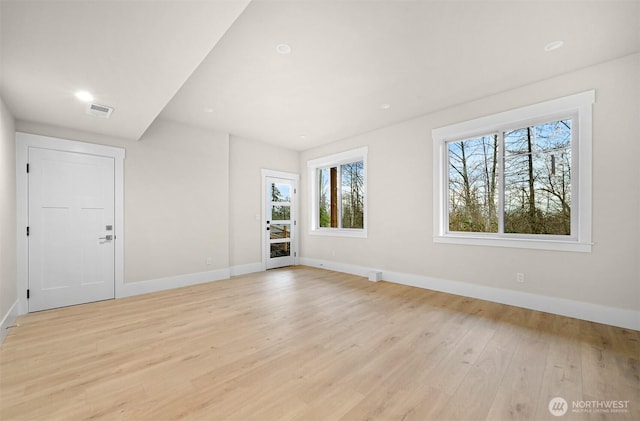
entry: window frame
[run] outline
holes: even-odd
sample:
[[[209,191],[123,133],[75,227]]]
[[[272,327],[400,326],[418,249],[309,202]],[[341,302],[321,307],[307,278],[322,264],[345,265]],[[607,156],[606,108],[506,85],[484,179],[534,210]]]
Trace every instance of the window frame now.
[[[367,238],[368,234],[367,200],[368,166],[367,162],[368,146],[358,148],[322,157],[307,161],[309,183],[310,211],[310,225],[309,233],[313,235]],[[319,227],[319,183],[318,170],[333,167],[337,167],[339,173],[341,165],[358,161],[363,161],[364,182],[363,205],[363,228]],[[341,187],[338,191],[338,205],[340,209],[338,219],[340,225],[342,222],[342,191]]]
[[[591,252],[592,176],[592,105],[595,101],[595,90],[580,93],[511,110],[439,128],[432,130],[433,144],[433,209],[434,213],[433,228],[433,242],[440,243],[506,247],[564,251]],[[449,232],[449,178],[448,143],[498,133],[501,139],[506,131],[564,119],[572,119],[572,148],[571,189],[572,200],[571,219],[571,236],[560,235],[504,233],[458,232]],[[502,170],[499,175],[500,185],[499,218],[503,219],[504,175]],[[504,162],[504,147],[499,152],[500,168]]]

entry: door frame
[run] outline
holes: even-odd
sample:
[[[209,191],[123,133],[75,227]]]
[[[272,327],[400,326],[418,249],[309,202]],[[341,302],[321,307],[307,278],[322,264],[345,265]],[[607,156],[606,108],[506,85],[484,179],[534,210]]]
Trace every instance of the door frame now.
[[[29,311],[27,298],[28,280],[28,242],[25,229],[28,225],[28,179],[26,169],[28,162],[28,152],[30,147],[40,148],[66,152],[71,152],[114,158],[114,232],[115,236],[114,249],[114,292],[116,298],[120,296],[124,286],[124,167],[125,149],[121,148],[94,144],[63,139],[20,132],[16,132],[16,184],[17,256],[17,276],[18,314],[25,314]]]
[[[262,218],[260,222],[261,236],[261,259],[262,271],[266,270],[267,264],[266,253],[267,251],[266,246],[267,236],[266,223],[268,210],[266,204],[266,177],[273,177],[292,181],[294,186],[295,192],[292,196],[292,213],[291,218],[294,222],[293,227],[293,232],[291,244],[292,250],[294,254],[293,259],[295,265],[297,265],[299,260],[299,225],[296,223],[300,220],[298,216],[299,210],[299,201],[297,191],[299,188],[299,174],[273,170],[265,169],[261,169],[261,214]]]

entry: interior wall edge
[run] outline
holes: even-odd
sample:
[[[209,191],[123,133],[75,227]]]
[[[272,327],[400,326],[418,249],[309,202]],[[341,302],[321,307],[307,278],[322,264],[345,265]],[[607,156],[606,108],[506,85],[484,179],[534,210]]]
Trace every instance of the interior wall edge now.
[[[19,314],[18,309],[19,311],[18,301],[17,298],[9,310],[4,316],[0,325],[0,347],[1,347],[9,331],[8,329],[14,324]]]
[[[0,326],[0,346],[5,333],[4,324],[8,315],[19,307],[14,304],[18,298],[17,283],[17,245],[16,241],[18,233],[16,215],[16,166],[15,119],[11,111],[5,103],[4,98],[0,95],[0,237],[0,317],[4,317]]]

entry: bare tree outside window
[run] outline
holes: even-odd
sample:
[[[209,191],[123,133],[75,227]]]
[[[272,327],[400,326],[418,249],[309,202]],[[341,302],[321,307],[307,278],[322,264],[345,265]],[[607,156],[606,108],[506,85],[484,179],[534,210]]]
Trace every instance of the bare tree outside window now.
[[[497,166],[498,140],[497,135],[489,135],[467,140],[452,142],[448,144],[449,162],[449,231],[478,232],[498,232],[498,225],[497,206],[498,202],[496,185],[497,181]]]
[[[318,189],[319,193],[318,197],[319,221],[319,227],[332,227],[331,220],[331,196],[330,173],[330,169],[328,168],[318,169],[318,181],[319,187]]]
[[[364,225],[364,161],[357,161],[333,167],[318,169],[318,227],[357,229],[362,229]]]
[[[505,201],[504,210],[505,232],[510,233],[571,235],[571,120],[561,120],[540,125],[523,128],[504,133],[505,152],[504,167],[504,179]]]
[[[363,228],[364,224],[364,165],[363,161],[355,162],[341,165],[342,217],[342,228]]]
[[[565,119],[474,138],[449,142],[447,146],[448,156],[448,185],[449,231],[456,232],[571,235],[571,159],[572,119]],[[503,194],[503,207],[499,209],[499,195]],[[500,216],[502,216],[504,227],[500,228]]]

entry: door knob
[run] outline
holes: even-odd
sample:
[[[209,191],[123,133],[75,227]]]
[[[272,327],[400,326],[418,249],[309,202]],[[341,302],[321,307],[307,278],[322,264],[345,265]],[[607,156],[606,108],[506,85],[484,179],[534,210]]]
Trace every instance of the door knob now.
[[[110,241],[114,238],[113,237],[112,235],[107,235],[104,237],[100,237],[99,240],[103,240]]]

